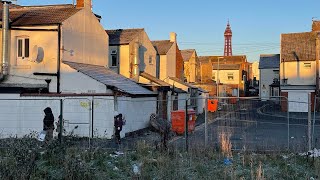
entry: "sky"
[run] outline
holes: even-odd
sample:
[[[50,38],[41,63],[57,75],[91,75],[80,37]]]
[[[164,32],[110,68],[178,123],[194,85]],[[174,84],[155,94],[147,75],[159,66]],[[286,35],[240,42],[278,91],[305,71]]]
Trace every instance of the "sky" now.
[[[93,12],[102,16],[102,25],[107,29],[144,28],[151,40],[162,40],[169,39],[169,32],[176,32],[178,44],[180,49],[196,49],[199,56],[216,55],[223,55],[224,43],[224,32],[228,19],[233,33],[232,41],[233,55],[247,55],[247,59],[251,62],[258,61],[260,54],[274,54],[280,52],[280,36],[282,33],[303,32],[311,31],[312,18],[320,19],[320,0],[195,0],[105,0],[93,0]],[[18,0],[18,5],[30,5],[61,4],[72,3],[74,0]]]

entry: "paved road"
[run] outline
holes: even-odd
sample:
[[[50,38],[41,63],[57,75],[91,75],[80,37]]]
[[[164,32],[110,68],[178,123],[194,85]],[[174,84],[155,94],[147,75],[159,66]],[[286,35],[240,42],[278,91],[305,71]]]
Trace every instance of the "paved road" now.
[[[225,134],[229,135],[233,150],[234,149],[242,149],[263,151],[280,150],[286,150],[288,146],[288,138],[289,142],[290,150],[299,152],[306,150],[307,144],[307,117],[307,113],[290,113],[289,118],[290,116],[289,137],[288,134],[288,119],[286,113],[281,112],[280,106],[272,102],[250,101],[241,101],[236,104],[225,104],[222,109],[223,110],[213,113],[209,113],[208,118],[209,122],[208,129],[208,136],[209,146],[216,148],[218,148],[221,140],[221,135]],[[204,125],[198,127],[196,131],[189,136],[189,147],[198,147],[204,144]],[[320,148],[320,142],[317,141],[320,136],[320,114],[316,113],[315,134],[315,144],[317,148]],[[184,137],[180,137],[171,143],[175,146],[183,147],[185,143]]]

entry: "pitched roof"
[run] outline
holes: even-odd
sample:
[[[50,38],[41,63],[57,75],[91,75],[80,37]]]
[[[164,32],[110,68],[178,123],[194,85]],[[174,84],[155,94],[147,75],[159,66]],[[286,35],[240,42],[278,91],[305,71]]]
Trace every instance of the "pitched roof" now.
[[[86,75],[111,88],[115,88],[118,92],[119,91],[132,95],[155,95],[157,94],[144,88],[139,85],[135,82],[125,77],[114,72],[113,71],[102,66],[93,65],[64,61],[62,62],[68,65],[72,68]]]
[[[144,29],[140,28],[142,29],[124,29],[110,30],[106,30],[106,31],[109,36],[109,45],[124,45],[128,44],[136,37],[137,37],[140,32],[144,31]]]
[[[299,33],[281,34],[281,61],[287,62],[292,61],[314,61],[316,58],[316,39],[318,35],[318,32],[302,32],[304,33]]]
[[[187,49],[185,50],[181,50],[181,52],[183,59],[185,62],[189,61],[190,58],[191,60],[192,55],[195,51],[195,49]]]
[[[261,56],[260,54],[259,69],[270,69],[279,68],[280,66],[280,54],[262,54]]]
[[[10,18],[11,26],[18,26],[39,25],[44,25],[59,24],[61,23],[81,10],[82,9],[76,8],[72,5],[49,5],[47,6],[19,6],[11,8],[10,9]],[[1,22],[2,21],[2,17],[0,17]],[[1,12],[2,14],[2,10],[1,8]]]
[[[152,41],[152,43],[156,50],[159,55],[166,55],[167,53],[170,49],[174,43],[172,42],[169,41],[171,40],[162,40],[158,41]]]
[[[241,64],[219,64],[219,70],[239,70],[241,66],[239,65]],[[213,64],[213,70],[217,70],[218,68],[218,64]]]
[[[224,61],[225,62],[229,64],[240,64],[248,61],[247,60],[247,59],[245,55],[239,55],[237,56],[199,56],[199,61],[202,62],[210,62],[214,64],[214,63],[218,63],[218,59],[220,63]]]
[[[197,87],[185,82],[184,82],[178,78],[174,77],[169,77],[169,79],[181,84],[187,86],[187,87],[197,89]]]
[[[153,76],[145,72],[143,72],[139,74],[141,75],[139,76],[143,76],[142,77],[147,79],[161,86],[171,86],[171,85]]]

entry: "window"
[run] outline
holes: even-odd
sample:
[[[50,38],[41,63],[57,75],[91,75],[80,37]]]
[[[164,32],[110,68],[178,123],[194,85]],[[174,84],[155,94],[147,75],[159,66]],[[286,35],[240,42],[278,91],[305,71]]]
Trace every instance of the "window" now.
[[[111,55],[111,66],[113,67],[117,67],[118,66],[118,62],[117,55]]]
[[[28,59],[30,54],[30,42],[29,38],[18,38],[17,41],[17,57],[20,59]]]
[[[149,64],[153,64],[153,57],[151,56],[149,56]]]
[[[212,79],[215,80],[216,78],[216,73],[214,71],[212,74]]]
[[[311,63],[304,63],[304,68],[307,69],[311,69]]]
[[[234,76],[233,73],[227,73],[227,76],[228,80],[234,80]]]

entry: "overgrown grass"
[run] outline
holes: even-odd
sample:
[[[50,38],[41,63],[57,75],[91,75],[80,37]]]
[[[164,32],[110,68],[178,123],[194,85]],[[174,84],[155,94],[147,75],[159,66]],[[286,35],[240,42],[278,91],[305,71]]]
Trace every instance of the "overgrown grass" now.
[[[1,141],[0,160],[0,179],[75,179],[79,180],[86,179],[156,179],[261,179],[309,179],[312,177],[317,178],[320,174],[320,160],[303,157],[292,154],[257,154],[249,152],[227,152],[222,148],[221,152],[214,150],[214,148],[203,149],[198,147],[192,147],[188,153],[172,148],[164,152],[155,150],[154,148],[142,141],[137,143],[135,150],[128,151],[124,150],[124,155],[116,157],[111,157],[112,151],[98,148],[92,149],[84,149],[80,147],[68,148],[70,147],[59,146],[58,142],[54,142],[47,147],[41,148],[39,143],[33,139],[11,139],[5,142]],[[232,158],[232,165],[225,165],[223,160],[227,157]],[[139,168],[141,174],[134,174],[133,169],[134,164]]]

